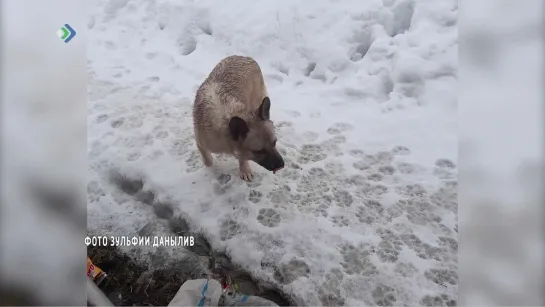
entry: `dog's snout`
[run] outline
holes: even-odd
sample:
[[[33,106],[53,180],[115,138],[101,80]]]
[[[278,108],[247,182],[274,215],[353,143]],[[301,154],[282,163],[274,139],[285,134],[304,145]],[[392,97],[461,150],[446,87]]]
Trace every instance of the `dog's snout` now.
[[[279,156],[279,160],[277,164],[275,169],[280,169],[284,167],[284,161],[281,156]]]
[[[280,169],[284,167],[284,161],[282,157],[278,152],[274,152],[267,155],[260,161],[257,161],[257,163],[266,169],[270,171],[274,171]]]

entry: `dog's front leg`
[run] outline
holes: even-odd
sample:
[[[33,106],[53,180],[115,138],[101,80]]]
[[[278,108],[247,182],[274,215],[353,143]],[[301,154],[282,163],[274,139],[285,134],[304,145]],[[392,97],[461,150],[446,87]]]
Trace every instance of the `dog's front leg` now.
[[[249,161],[245,160],[239,160],[239,166],[240,174],[240,178],[246,181],[251,181],[253,177],[253,174],[251,168],[249,164]]]
[[[210,167],[213,163],[213,158],[210,152],[206,150],[197,144],[198,149],[201,154],[203,161],[203,163],[206,165],[204,166]]]

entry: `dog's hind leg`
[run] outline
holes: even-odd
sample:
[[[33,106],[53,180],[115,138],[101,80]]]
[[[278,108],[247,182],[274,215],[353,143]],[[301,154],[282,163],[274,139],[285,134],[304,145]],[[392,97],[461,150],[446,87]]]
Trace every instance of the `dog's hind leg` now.
[[[201,154],[204,164],[208,167],[212,166],[213,162],[213,158],[210,152],[202,148],[201,146],[197,145],[198,148]]]
[[[239,166],[240,174],[240,178],[246,181],[251,181],[253,177],[253,174],[251,168],[249,164],[249,161],[245,160],[239,160]]]

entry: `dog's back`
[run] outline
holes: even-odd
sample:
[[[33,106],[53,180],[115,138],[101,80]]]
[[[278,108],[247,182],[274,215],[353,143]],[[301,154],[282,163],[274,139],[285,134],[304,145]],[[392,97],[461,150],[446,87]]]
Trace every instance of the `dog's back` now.
[[[196,139],[197,143],[209,148],[215,152],[228,152],[228,144],[223,144],[221,140],[226,139],[224,134],[228,133],[228,123],[230,118],[235,115],[250,121],[253,113],[260,105],[267,92],[260,67],[256,61],[249,57],[237,56],[229,56],[218,63],[197,91],[193,109],[193,120]],[[209,144],[213,142],[217,144]]]

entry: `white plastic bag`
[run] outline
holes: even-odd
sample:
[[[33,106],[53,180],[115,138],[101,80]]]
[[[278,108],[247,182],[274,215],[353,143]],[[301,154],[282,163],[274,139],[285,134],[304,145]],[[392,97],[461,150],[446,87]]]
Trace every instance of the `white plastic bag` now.
[[[170,302],[168,306],[218,306],[219,299],[222,295],[222,289],[221,285],[218,281],[211,279],[198,279],[194,280],[189,280],[184,283]]]

